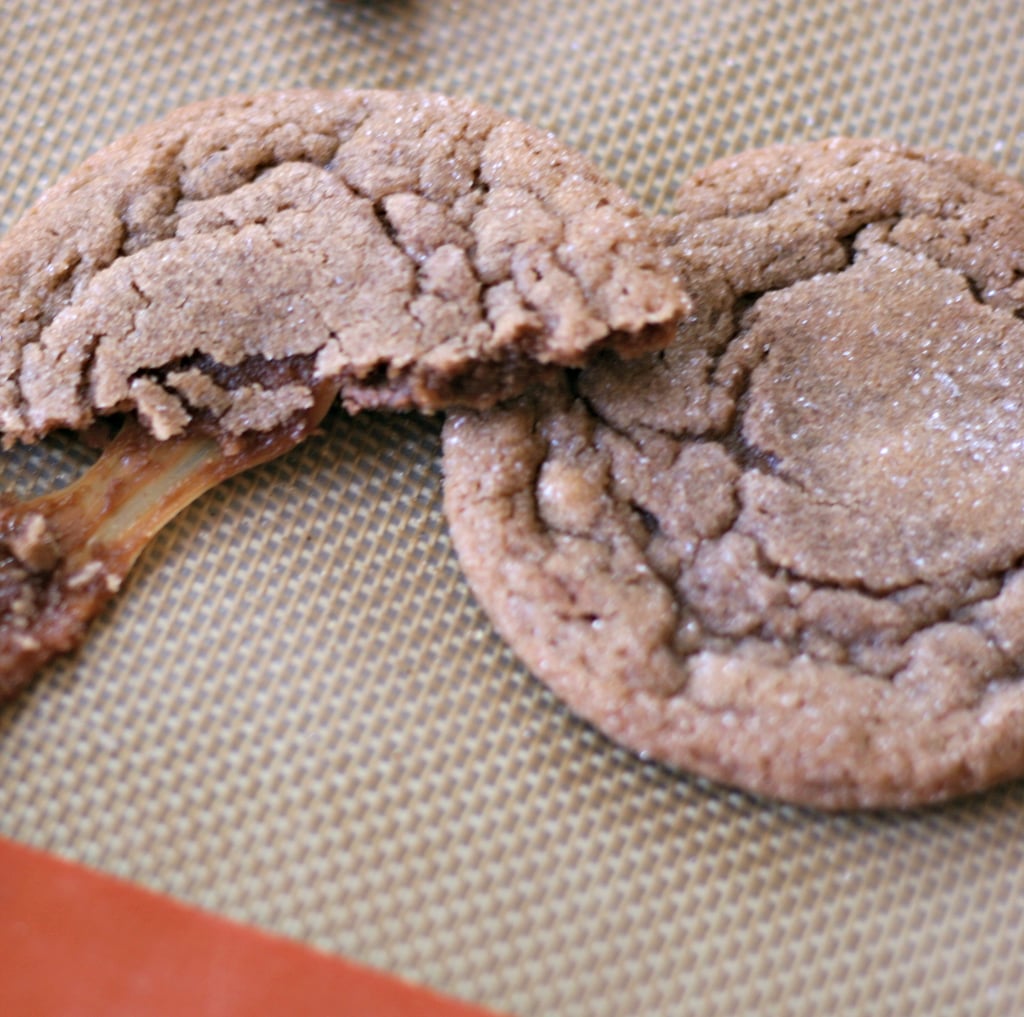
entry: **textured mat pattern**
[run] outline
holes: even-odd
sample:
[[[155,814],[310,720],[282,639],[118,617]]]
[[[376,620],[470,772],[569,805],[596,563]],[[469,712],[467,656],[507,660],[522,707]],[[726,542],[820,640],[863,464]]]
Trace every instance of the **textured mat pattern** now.
[[[525,1017],[703,1014],[1006,1014],[1024,1009],[1024,786],[922,814],[825,817],[762,803],[650,766],[613,747],[572,717],[521,668],[491,631],[461,579],[441,518],[437,423],[413,418],[348,419],[333,415],[321,436],[287,458],[214,490],[158,537],[80,655],[56,665],[18,703],[0,710],[0,832],[238,918]],[[1024,9],[1008,3],[737,2],[609,3],[283,0],[0,3],[0,227],[7,227],[49,181],[119,133],[190,100],[232,91],[296,85],[431,88],[466,94],[547,127],[585,151],[651,209],[663,208],[687,170],[742,147],[846,132],[952,146],[1024,175]],[[56,442],[3,456],[2,486],[23,495],[69,478],[89,459],[73,445]]]

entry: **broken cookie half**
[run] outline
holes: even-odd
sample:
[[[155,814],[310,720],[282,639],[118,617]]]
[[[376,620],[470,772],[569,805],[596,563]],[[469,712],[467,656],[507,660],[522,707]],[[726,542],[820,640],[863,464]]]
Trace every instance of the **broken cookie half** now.
[[[5,508],[0,519],[0,695],[12,693],[47,656],[73,646],[103,598],[113,592],[148,535],[130,556],[116,550],[128,532],[147,535],[210,484],[292,446],[316,426],[336,394],[350,411],[371,408],[436,410],[452,405],[487,406],[604,348],[631,356],[666,345],[689,306],[655,223],[582,157],[543,132],[470,102],[439,95],[370,91],[331,92],[300,90],[214,100],[187,107],[101,150],[46,193],[0,243],[0,429],[5,443],[31,442],[58,428],[83,430],[102,417],[129,415],[131,434],[68,492]],[[90,591],[89,607],[64,610],[74,590]],[[97,492],[115,488],[132,496],[106,499]]]
[[[446,507],[461,564],[496,626],[533,670],[577,711],[615,739],[650,757],[765,795],[827,808],[916,805],[980,789],[1024,773],[1024,187],[972,159],[881,142],[839,139],[750,152],[708,167],[684,185],[678,196],[674,246],[696,310],[670,348],[623,365],[605,361],[568,375],[562,389],[533,393],[493,410],[450,414],[444,432]]]

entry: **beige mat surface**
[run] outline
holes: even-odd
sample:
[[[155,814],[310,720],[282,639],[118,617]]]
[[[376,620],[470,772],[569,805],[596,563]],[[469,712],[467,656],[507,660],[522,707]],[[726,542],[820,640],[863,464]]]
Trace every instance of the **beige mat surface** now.
[[[319,437],[281,461],[233,480],[201,500],[158,537],[82,652],[49,668],[26,696],[0,711],[0,832],[209,908],[523,1017],[754,1014],[1022,1014],[1024,1006],[1024,785],[950,806],[907,815],[825,816],[764,803],[671,773],[619,751],[570,715],[523,670],[496,637],[462,581],[441,517],[438,422],[409,417],[348,419],[336,413]],[[469,95],[549,128],[587,153],[651,209],[663,208],[687,171],[717,156],[764,143],[849,133],[952,146],[1024,175],[1024,7],[1003,2],[642,2],[246,0],[0,1],[0,228],[6,228],[60,172],[120,133],[190,100],[235,91],[294,85],[432,88]],[[44,489],[76,473],[88,457],[60,441],[2,456],[2,487],[20,494]]]

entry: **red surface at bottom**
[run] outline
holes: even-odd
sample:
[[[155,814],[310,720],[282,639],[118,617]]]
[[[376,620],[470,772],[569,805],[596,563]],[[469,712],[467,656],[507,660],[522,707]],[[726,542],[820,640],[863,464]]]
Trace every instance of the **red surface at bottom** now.
[[[444,997],[391,976],[224,919],[40,851],[0,837],[0,1014],[8,1017],[222,1017],[245,1014],[249,1017],[366,1015],[370,1017],[495,1017],[481,1008]]]

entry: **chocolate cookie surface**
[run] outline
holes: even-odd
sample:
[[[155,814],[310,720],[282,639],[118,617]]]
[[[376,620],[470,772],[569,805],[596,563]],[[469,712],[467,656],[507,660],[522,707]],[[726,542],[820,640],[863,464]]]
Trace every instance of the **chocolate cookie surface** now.
[[[674,222],[676,254],[697,309],[669,350],[622,365],[607,360],[568,376],[562,390],[531,395],[487,412],[452,413],[445,426],[446,507],[460,561],[494,623],[538,677],[609,736],[646,755],[764,795],[830,808],[914,805],[972,791],[1024,774],[1024,322],[1024,187],[972,159],[881,142],[835,139],[828,142],[760,150],[712,165],[681,188]]]
[[[664,345],[687,306],[648,218],[583,157],[534,128],[462,99],[381,91],[298,91],[213,100],[188,107],[111,145],[51,189],[0,243],[0,427],[7,441],[34,439],[57,427],[82,429],[100,415],[135,410],[158,438],[174,436],[199,413],[227,434],[269,430],[313,403],[316,382],[337,378],[346,406],[436,409],[456,401],[480,406],[517,391],[549,365],[577,364],[590,349],[611,345],[628,354]]]

